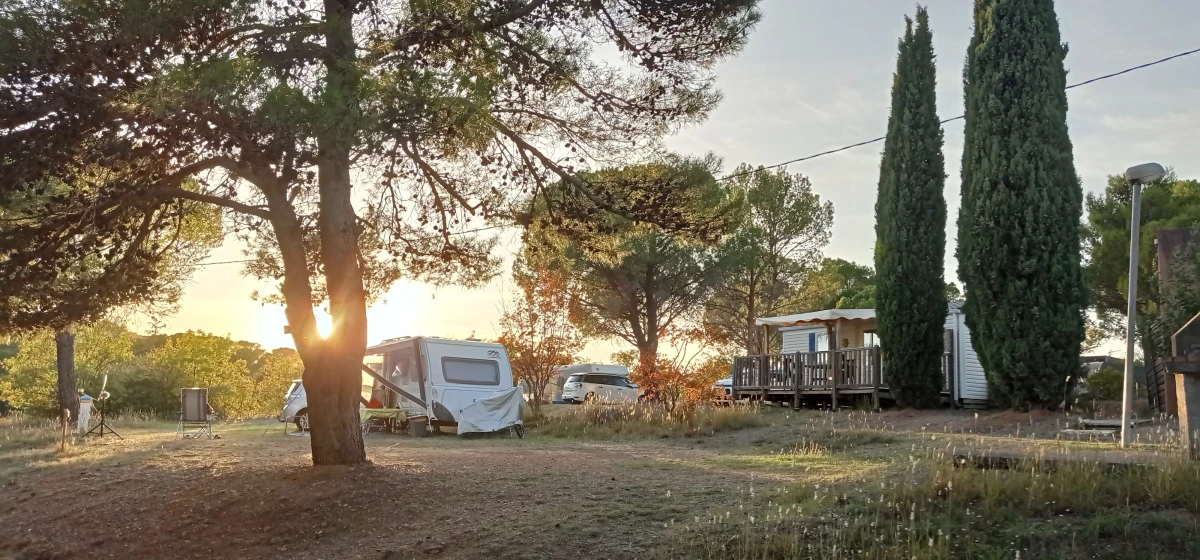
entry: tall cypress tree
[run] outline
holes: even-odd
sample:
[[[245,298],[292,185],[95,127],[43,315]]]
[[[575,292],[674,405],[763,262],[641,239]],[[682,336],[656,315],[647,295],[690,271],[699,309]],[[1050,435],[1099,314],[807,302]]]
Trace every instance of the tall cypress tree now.
[[[964,77],[966,102],[966,131],[962,167],[962,204],[958,221],[959,275],[966,287],[966,321],[987,376],[993,401],[1020,410],[1032,405],[1055,408],[1063,402],[1078,372],[1087,296],[1081,268],[1079,222],[1082,210],[1082,190],[1075,169],[1066,120],[1067,109],[1065,55],[1052,0],[975,0],[975,34],[970,44]]]
[[[943,345],[943,329],[947,308],[943,269],[945,245],[946,204],[943,192],[945,179],[942,130],[936,112],[936,81],[932,36],[926,9],[918,6],[915,31],[911,19],[906,18],[906,32],[899,45],[899,54],[892,92],[892,105],[880,174],[876,214],[877,239],[875,261],[877,274],[876,305],[879,321],[878,332],[884,352],[883,376],[896,400],[902,406],[926,407],[936,405],[942,384],[940,368]]]

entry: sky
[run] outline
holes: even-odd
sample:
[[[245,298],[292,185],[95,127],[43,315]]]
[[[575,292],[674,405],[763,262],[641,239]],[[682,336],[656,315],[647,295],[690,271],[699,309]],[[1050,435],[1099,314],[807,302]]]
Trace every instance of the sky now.
[[[724,100],[703,124],[680,130],[666,141],[671,150],[692,154],[717,153],[730,171],[740,163],[771,165],[882,136],[886,131],[897,41],[904,29],[904,15],[914,13],[914,2],[893,0],[763,0],[763,17],[742,54],[721,63],[716,70]],[[1175,169],[1180,178],[1200,178],[1200,59],[1200,53],[1070,91],[1068,120],[1077,170],[1086,192],[1102,191],[1107,175],[1119,174],[1129,166],[1153,160]],[[1193,0],[1063,0],[1056,3],[1064,42],[1068,43],[1068,83],[1075,83],[1200,47],[1200,3]],[[507,267],[499,279],[481,289],[438,288],[413,282],[399,281],[368,313],[370,342],[405,335],[490,338],[497,334],[500,301],[507,288]],[[259,343],[268,348],[291,346],[282,307],[252,302],[251,292],[273,287],[242,276],[240,263],[205,265],[195,275],[182,300],[180,312],[165,322],[165,333],[193,329]],[[874,241],[874,208],[881,142],[789,166],[789,171],[810,177],[815,191],[835,204],[833,237],[824,254],[870,265]],[[943,119],[963,114],[962,67],[972,30],[971,2],[964,0],[928,1],[938,67],[938,113]],[[946,193],[949,208],[945,278],[957,281],[954,248],[963,124],[961,120],[945,124]],[[625,348],[621,343],[600,341],[589,344],[584,357],[605,362],[612,351]],[[208,263],[244,259],[233,238],[209,256]],[[520,248],[515,231],[502,233],[498,253],[507,258]]]

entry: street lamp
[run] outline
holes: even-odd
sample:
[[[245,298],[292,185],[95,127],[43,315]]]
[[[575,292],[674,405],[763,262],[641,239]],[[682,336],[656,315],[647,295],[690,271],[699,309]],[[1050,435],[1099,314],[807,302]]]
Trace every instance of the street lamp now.
[[[1121,447],[1128,447],[1131,434],[1131,412],[1133,381],[1133,364],[1134,358],[1136,303],[1138,280],[1138,271],[1141,189],[1143,185],[1165,175],[1165,169],[1158,163],[1146,163],[1127,169],[1125,176],[1130,185],[1132,194],[1131,233],[1128,286],[1126,352],[1124,379],[1124,388],[1122,402]]]

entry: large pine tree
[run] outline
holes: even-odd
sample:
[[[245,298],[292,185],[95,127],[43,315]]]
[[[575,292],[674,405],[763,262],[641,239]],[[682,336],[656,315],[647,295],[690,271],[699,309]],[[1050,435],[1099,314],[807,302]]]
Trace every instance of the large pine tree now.
[[[940,366],[943,349],[943,329],[947,307],[943,269],[945,245],[946,204],[943,192],[945,178],[942,130],[936,112],[936,80],[932,36],[926,9],[918,7],[915,31],[912,19],[907,19],[906,33],[900,42],[897,68],[893,84],[891,113],[881,167],[876,212],[876,304],[879,320],[878,332],[885,354],[882,374],[897,402],[904,406],[926,407],[936,405],[942,384]]]
[[[1065,54],[1052,0],[975,0],[975,34],[970,44],[965,72],[966,130],[962,167],[962,204],[958,221],[959,274],[966,287],[966,320],[989,381],[993,401],[1020,410],[1032,405],[1054,408],[1062,404],[1079,370],[1080,345],[1084,337],[1084,310],[1087,298],[1081,269],[1079,224],[1082,208],[1082,189],[1075,171],[1067,121]]]

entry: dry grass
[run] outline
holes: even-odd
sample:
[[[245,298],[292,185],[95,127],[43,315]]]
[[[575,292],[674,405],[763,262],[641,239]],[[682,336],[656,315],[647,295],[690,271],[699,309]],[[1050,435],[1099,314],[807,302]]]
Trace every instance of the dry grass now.
[[[19,537],[29,550],[58,550],[123,530],[127,538],[105,540],[90,552],[100,558],[139,557],[128,550],[168,550],[178,545],[175,526],[150,535],[140,529],[161,524],[169,509],[202,494],[211,511],[198,514],[213,526],[191,537],[225,556],[293,558],[296,546],[313,548],[314,557],[426,557],[426,536],[445,533],[443,558],[518,557],[769,559],[800,558],[862,559],[1035,558],[1200,558],[1200,466],[1172,459],[1179,449],[1142,445],[1133,455],[1157,463],[1112,473],[1101,463],[1083,461],[1053,469],[1031,462],[1009,470],[954,468],[949,449],[970,448],[1095,459],[1114,446],[1033,438],[1025,427],[986,434],[934,430],[949,419],[974,429],[971,414],[839,414],[747,408],[702,408],[675,416],[651,406],[547,406],[527,438],[465,439],[447,436],[419,439],[376,433],[366,438],[374,465],[363,469],[310,469],[306,437],[284,437],[277,422],[220,425],[221,440],[177,440],[172,422],[116,424],[125,440],[85,440],[59,453],[54,422],[0,419],[0,505],[0,540]],[[34,495],[90,493],[97,480],[139,481],[115,486],[96,496],[112,514],[103,528],[77,524]],[[396,500],[361,512],[353,507],[376,497],[384,480],[393,494],[437,495],[463,518],[504,518],[507,523],[486,530],[420,514],[422,507]],[[304,513],[281,530],[275,514],[284,507]],[[413,519],[419,529],[395,531],[396,518]]]
[[[660,405],[650,404],[637,404],[625,405],[589,403],[579,406],[574,406],[550,416],[539,424],[539,432],[553,437],[610,439],[626,437],[639,438],[663,438],[708,436],[718,433],[763,425],[765,421],[759,409],[753,406],[700,406],[668,412]]]
[[[1032,462],[1010,470],[983,470],[954,467],[948,455],[930,452],[898,459],[882,471],[829,484],[795,484],[772,496],[744,494],[737,507],[681,526],[673,555],[712,559],[791,558],[849,559],[1048,558],[1198,558],[1200,549],[1200,464],[1170,461],[1113,472],[1102,463],[1085,461],[1047,468]],[[815,446],[795,451],[803,456],[825,456],[830,452]]]

